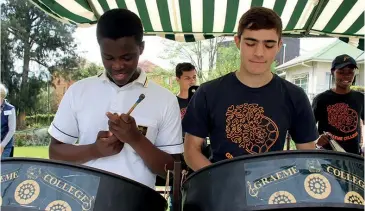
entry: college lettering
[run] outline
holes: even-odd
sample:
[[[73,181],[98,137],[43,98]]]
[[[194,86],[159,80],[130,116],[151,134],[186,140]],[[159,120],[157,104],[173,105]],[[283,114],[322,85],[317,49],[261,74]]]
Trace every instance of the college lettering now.
[[[12,172],[7,174],[1,175],[1,183],[8,181],[13,180],[19,177],[18,172],[19,171],[14,171],[16,172]]]
[[[331,166],[327,166],[326,171],[331,174],[340,179],[345,180],[358,186],[364,189],[364,181],[360,179],[360,178],[356,176],[341,170]]]
[[[44,181],[52,186],[59,188],[57,189],[61,189],[64,191],[68,193],[81,202],[83,210],[89,210],[92,206],[94,198],[87,195],[87,194],[70,184],[57,178],[52,175],[48,174],[46,174],[42,176]]]
[[[267,177],[259,179],[259,180],[253,183],[253,187],[252,187],[250,182],[248,182],[249,190],[249,194],[252,196],[256,197],[259,189],[273,182],[287,178],[299,173],[299,172],[296,168],[296,166],[293,166],[293,167],[277,172]]]
[[[358,132],[355,132],[355,133],[348,136],[342,137],[334,135],[331,135],[332,139],[339,141],[345,141],[350,140],[358,136]]]

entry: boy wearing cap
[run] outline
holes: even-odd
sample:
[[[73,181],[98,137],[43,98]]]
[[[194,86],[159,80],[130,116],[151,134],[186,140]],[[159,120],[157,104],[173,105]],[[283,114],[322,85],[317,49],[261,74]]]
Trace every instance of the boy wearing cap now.
[[[332,63],[331,72],[335,80],[335,87],[320,94],[315,97],[312,105],[316,121],[318,124],[318,130],[319,134],[322,134],[318,140],[317,146],[327,149],[331,149],[329,142],[329,138],[336,140],[345,151],[351,153],[360,154],[361,123],[360,119],[364,120],[364,94],[350,89],[351,86],[354,80],[354,70],[358,68],[355,60],[348,55],[344,54],[336,57]]]

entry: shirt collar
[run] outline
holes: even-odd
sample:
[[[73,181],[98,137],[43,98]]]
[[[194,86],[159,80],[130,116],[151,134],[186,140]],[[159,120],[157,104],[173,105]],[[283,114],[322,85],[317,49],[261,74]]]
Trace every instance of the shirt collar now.
[[[135,80],[130,84],[139,84],[143,86],[145,88],[149,87],[148,86],[148,79],[146,74],[142,69],[138,68],[137,68],[140,73],[139,77]],[[98,79],[99,78],[103,81],[105,81],[115,83],[111,81],[107,76],[106,71],[103,72],[98,75]]]

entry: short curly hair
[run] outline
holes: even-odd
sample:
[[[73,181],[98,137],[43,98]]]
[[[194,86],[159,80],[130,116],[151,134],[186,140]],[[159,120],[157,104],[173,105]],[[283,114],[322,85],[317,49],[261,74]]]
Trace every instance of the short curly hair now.
[[[124,37],[129,37],[133,36],[138,44],[141,44],[143,39],[143,26],[140,18],[134,13],[126,9],[113,9],[109,10],[102,15],[98,21],[97,26],[96,32],[98,43],[103,38],[107,38],[115,40]]]
[[[175,69],[176,77],[180,78],[183,74],[183,72],[194,70],[195,70],[195,66],[190,63],[186,62],[182,63],[177,64],[176,68]]]

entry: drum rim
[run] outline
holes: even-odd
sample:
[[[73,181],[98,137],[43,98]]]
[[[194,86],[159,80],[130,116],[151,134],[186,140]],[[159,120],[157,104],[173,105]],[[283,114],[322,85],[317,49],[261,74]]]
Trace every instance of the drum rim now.
[[[79,168],[108,175],[116,178],[125,180],[133,184],[133,185],[140,186],[159,195],[160,198],[166,203],[167,203],[166,199],[157,192],[157,191],[146,185],[138,182],[126,177],[116,174],[115,173],[89,166],[62,161],[46,159],[38,158],[31,158],[15,157],[11,157],[13,158],[9,158],[1,159],[1,161],[2,165],[4,161],[9,162],[21,161],[30,162],[35,162],[56,164],[63,165],[71,167],[78,169]]]
[[[261,153],[244,155],[232,158],[233,159],[228,159],[222,160],[202,168],[190,174],[186,179],[181,186],[182,189],[184,185],[184,184],[188,183],[190,179],[199,174],[217,166],[222,165],[226,163],[235,162],[242,160],[246,160],[253,159],[258,157],[263,158],[261,157],[266,157],[274,155],[296,154],[318,154],[319,151],[321,155],[322,154],[341,155],[343,156],[355,158],[365,160],[362,156],[351,153],[334,151],[330,150],[286,150],[282,151],[277,151]]]
[[[285,204],[280,204],[262,205],[250,206],[246,206],[247,210],[253,210],[251,211],[260,210],[271,210],[276,209],[274,210],[283,209],[303,208],[318,208],[318,205],[325,205],[320,207],[320,208],[324,207],[325,208],[351,208],[360,208],[364,206],[362,205],[360,205],[348,203],[336,203],[324,202],[320,202],[318,203],[301,203]]]

